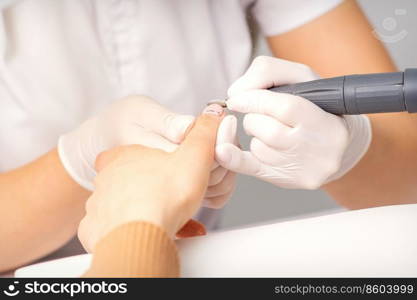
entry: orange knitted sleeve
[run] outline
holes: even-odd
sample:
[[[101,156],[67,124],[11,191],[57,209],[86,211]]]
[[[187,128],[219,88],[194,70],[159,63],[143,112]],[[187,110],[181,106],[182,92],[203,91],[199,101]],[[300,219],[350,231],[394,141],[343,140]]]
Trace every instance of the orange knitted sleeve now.
[[[179,259],[176,246],[174,242],[161,227],[147,222],[132,222],[119,226],[98,242],[94,251],[92,263],[89,269],[83,276],[86,277],[178,277],[180,272],[179,263]]]

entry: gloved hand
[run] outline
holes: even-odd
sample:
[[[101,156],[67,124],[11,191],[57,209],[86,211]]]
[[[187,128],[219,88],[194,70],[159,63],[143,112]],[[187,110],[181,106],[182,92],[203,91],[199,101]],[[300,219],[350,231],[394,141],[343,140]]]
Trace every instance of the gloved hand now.
[[[250,151],[243,151],[231,143],[218,143],[216,147],[216,160],[224,167],[233,171],[257,177],[280,187],[290,188],[315,189],[330,181],[341,177],[353,167],[367,151],[371,140],[371,129],[369,119],[365,116],[337,116],[328,113],[304,98],[287,94],[279,94],[266,90],[271,87],[281,85],[313,80],[319,77],[307,66],[269,57],[257,57],[246,73],[231,86],[228,92],[229,97],[228,106],[230,110],[245,113],[243,125],[247,134],[253,136],[250,146]],[[233,135],[236,131],[236,118],[227,121],[225,118],[219,129],[219,135],[223,131]]]
[[[61,136],[58,143],[58,150],[60,158],[66,170],[74,180],[86,189],[93,190],[93,180],[96,174],[94,164],[97,156],[102,152],[121,145],[139,144],[147,147],[160,149],[172,153],[182,141],[187,130],[194,121],[194,117],[190,115],[181,115],[173,113],[154,101],[145,96],[132,96],[114,103],[99,115],[88,120],[73,131]],[[227,171],[216,164],[213,168],[210,179],[210,186],[207,190],[205,199],[209,206],[215,206],[216,201],[227,199],[233,190],[234,182],[234,176],[228,175]]]
[[[92,181],[96,174],[94,167],[96,157],[102,152],[121,145],[138,144],[153,148],[157,148],[171,153],[182,140],[187,129],[194,121],[194,116],[175,114],[149,98],[142,96],[131,96],[119,101],[114,102],[100,114],[88,120],[73,131],[61,136],[58,143],[58,150],[60,158],[64,166],[73,179],[86,189],[93,190]]]

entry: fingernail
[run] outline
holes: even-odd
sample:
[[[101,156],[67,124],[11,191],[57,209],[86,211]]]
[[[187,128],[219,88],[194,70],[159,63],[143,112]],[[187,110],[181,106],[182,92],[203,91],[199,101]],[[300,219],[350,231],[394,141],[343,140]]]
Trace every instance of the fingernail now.
[[[212,104],[208,106],[203,110],[203,114],[208,114],[217,116],[221,116],[224,112],[224,108],[221,105],[217,104]]]

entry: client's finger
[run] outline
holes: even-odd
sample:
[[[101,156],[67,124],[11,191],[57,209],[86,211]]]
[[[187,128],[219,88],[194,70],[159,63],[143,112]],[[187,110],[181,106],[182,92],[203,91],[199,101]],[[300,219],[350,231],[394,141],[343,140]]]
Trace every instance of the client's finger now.
[[[198,118],[181,145],[177,148],[177,154],[185,160],[191,160],[198,162],[195,166],[195,172],[200,172],[205,171],[209,172],[213,163],[214,157],[214,149],[216,141],[217,130],[224,115],[224,108],[217,104],[213,104],[206,107],[202,115]]]

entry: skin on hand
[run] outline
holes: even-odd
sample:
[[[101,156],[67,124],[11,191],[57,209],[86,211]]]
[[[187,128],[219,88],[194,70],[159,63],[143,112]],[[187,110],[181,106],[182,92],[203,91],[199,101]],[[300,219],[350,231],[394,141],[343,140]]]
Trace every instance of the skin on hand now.
[[[40,258],[51,252],[60,248],[76,234],[79,223],[83,216],[85,203],[90,193],[84,189],[71,178],[61,164],[57,151],[54,149],[31,163],[11,171],[0,174],[0,217],[1,221],[0,232],[1,245],[0,250],[0,272],[10,270]]]
[[[99,172],[95,180],[96,190],[86,203],[86,215],[79,226],[79,237],[86,249],[92,251],[98,240],[118,226],[133,221],[147,221],[160,226],[172,237],[187,223],[200,207],[205,192],[209,182],[210,173],[214,159],[214,152],[217,130],[224,113],[220,106],[216,105],[207,107],[204,114],[198,118],[182,143],[174,152],[168,153],[158,149],[153,149],[138,145],[122,146],[103,153],[97,158],[96,167]],[[193,221],[189,226],[196,226]]]

